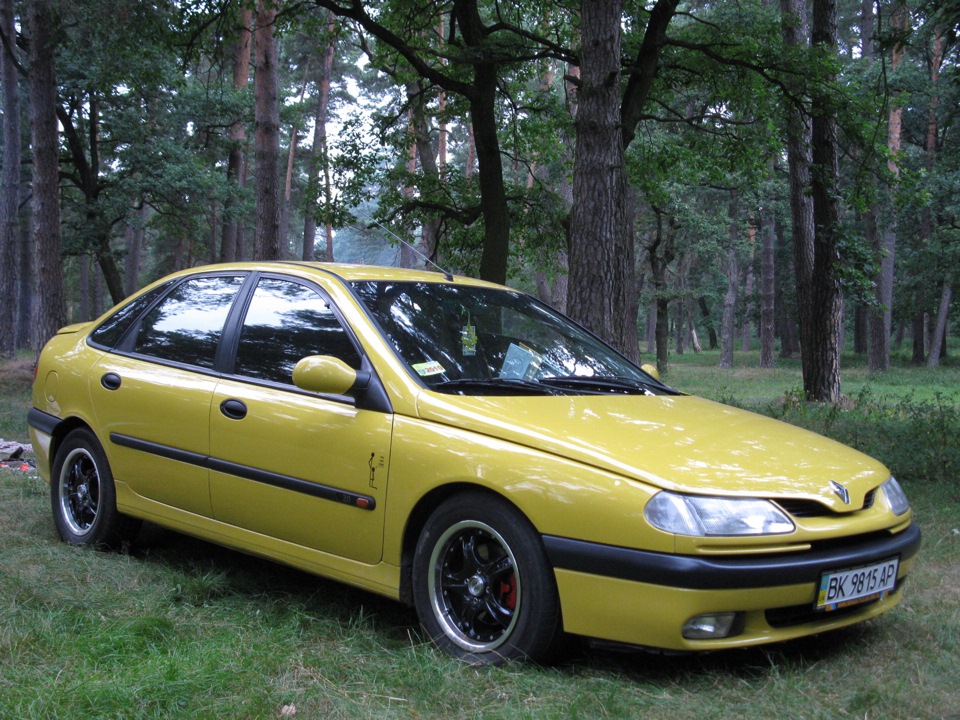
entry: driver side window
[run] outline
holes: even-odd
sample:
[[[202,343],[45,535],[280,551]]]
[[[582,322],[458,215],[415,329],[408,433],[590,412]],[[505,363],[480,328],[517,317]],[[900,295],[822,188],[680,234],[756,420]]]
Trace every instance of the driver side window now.
[[[263,277],[259,282],[246,313],[240,334],[234,372],[238,375],[285,384],[292,385],[292,371],[298,360],[311,355],[330,355],[338,358],[354,369],[360,369],[361,359],[349,336],[327,301],[311,288],[294,281]]]

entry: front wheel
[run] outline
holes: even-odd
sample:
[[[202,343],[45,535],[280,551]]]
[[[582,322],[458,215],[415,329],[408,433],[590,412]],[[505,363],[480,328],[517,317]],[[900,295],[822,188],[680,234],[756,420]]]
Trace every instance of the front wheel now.
[[[132,539],[139,527],[139,522],[120,514],[116,507],[116,497],[113,479],[108,463],[98,440],[89,430],[82,428],[71,431],[64,439],[55,455],[51,478],[51,506],[56,529],[63,540],[74,545],[92,545],[98,547],[117,546],[124,540]]]
[[[511,660],[547,661],[553,653],[562,634],[560,607],[555,579],[538,534],[521,512],[499,498],[485,493],[471,492],[455,496],[438,507],[429,518],[420,536],[413,563],[414,603],[422,625],[435,643],[442,649],[456,657],[471,662],[496,664]]]

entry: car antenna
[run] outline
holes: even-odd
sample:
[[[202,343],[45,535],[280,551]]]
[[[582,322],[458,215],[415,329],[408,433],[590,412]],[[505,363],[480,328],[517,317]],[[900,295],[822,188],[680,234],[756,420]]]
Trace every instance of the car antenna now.
[[[454,278],[450,271],[445,269],[429,258],[413,245],[399,236],[381,223],[375,219],[371,218],[370,222],[377,226],[390,235],[400,243],[412,251],[422,260],[443,274],[446,280],[452,282]]]

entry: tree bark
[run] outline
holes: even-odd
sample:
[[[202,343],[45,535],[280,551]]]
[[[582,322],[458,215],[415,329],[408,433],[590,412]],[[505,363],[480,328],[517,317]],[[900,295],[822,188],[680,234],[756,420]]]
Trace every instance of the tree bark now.
[[[775,322],[776,318],[775,247],[776,238],[773,215],[766,208],[762,211],[761,246],[761,301],[760,324],[760,367],[767,369],[774,367],[775,363]]]
[[[952,296],[952,276],[948,273],[943,284],[936,320],[930,342],[930,348],[927,360],[928,367],[939,367],[941,356],[944,352],[947,329],[947,323]]]
[[[717,334],[712,315],[710,309],[704,296],[698,297],[698,304],[701,312],[701,316],[706,325],[708,333],[708,345],[709,349],[713,350],[717,349],[719,343]]]
[[[278,260],[281,256],[281,239],[280,235],[281,209],[278,164],[280,153],[280,141],[278,43],[275,34],[275,23],[278,12],[277,5],[270,0],[258,0],[256,12],[255,57],[255,153],[256,175],[256,226],[254,260]]]
[[[320,188],[321,170],[325,179],[323,187],[324,202],[328,207],[332,200],[328,169],[326,124],[328,115],[335,42],[334,33],[337,25],[331,12],[328,16],[327,32],[329,36],[322,53],[319,90],[314,118],[312,145],[307,158],[307,188]],[[317,227],[316,214],[308,207],[305,212],[304,225],[304,237],[301,258],[306,261],[314,259]],[[324,259],[329,262],[333,262],[332,232],[328,232],[324,250]],[[327,221],[326,227],[331,230],[331,225]]]
[[[668,361],[669,300],[667,290],[667,268],[674,258],[672,227],[665,230],[663,226],[665,221],[670,222],[663,212],[656,210],[656,230],[648,254],[654,288],[655,304],[651,319],[654,324],[654,333],[657,368],[661,374],[666,374]]]
[[[238,119],[231,124],[229,132],[230,144],[227,166],[227,180],[231,190],[225,200],[221,239],[220,258],[221,262],[231,262],[241,258],[242,252],[240,245],[240,220],[236,217],[237,191],[243,187],[244,174],[246,134],[243,121]],[[232,84],[235,91],[239,92],[247,87],[249,80],[250,59],[252,46],[253,9],[243,8],[239,10],[240,23],[237,37],[230,50],[233,60]]]
[[[19,264],[17,270],[19,288],[18,292],[19,304],[17,321],[16,344],[18,349],[35,348],[34,330],[37,325],[36,319],[37,307],[38,283],[36,276],[36,255],[32,240],[32,224],[29,198],[32,190],[24,183],[21,189],[20,207],[27,209],[19,229]]]
[[[754,288],[754,271],[756,228],[752,225],[748,228],[749,238],[749,250],[745,272],[744,283],[743,324],[741,329],[742,337],[742,349],[744,353],[749,352],[752,338],[752,327],[751,318],[754,312],[752,307]]]
[[[739,266],[737,254],[737,239],[739,234],[738,215],[738,204],[736,191],[731,191],[731,195],[728,213],[729,224],[728,235],[727,262],[727,288],[724,298],[720,341],[721,355],[718,367],[725,368],[732,368],[734,364],[735,322],[735,316],[739,283]]]
[[[840,260],[838,249],[839,236],[839,199],[838,128],[831,87],[835,78],[830,77],[812,93],[812,175],[811,190],[814,220],[814,252],[809,301],[805,304],[806,314],[801,314],[802,354],[810,358],[805,364],[804,388],[807,400],[836,403],[841,399],[840,368],[840,335],[842,315],[842,298],[838,272]],[[831,54],[837,54],[837,0],[813,0],[812,46]]]
[[[590,0],[582,3],[582,41],[581,78],[576,119],[576,143],[569,251],[570,273],[569,286],[572,302],[568,309],[573,318],[616,346],[629,357],[639,358],[639,347],[626,347],[628,313],[627,306],[633,279],[632,239],[628,232],[625,203],[626,181],[624,170],[619,82],[621,35],[620,23],[622,0]]]
[[[18,205],[19,201],[21,153],[20,130],[20,103],[16,63],[12,55],[15,35],[15,4],[13,0],[1,0],[0,5],[0,27],[5,37],[11,40],[9,47],[0,47],[0,87],[2,91],[3,123],[3,163],[0,175],[0,357],[13,357],[16,351],[17,287],[17,262],[19,235]]]
[[[33,173],[33,240],[37,261],[37,274],[40,284],[35,345],[38,349],[65,324],[66,308],[61,250],[59,177],[59,144],[57,111],[58,103],[52,30],[58,26],[49,0],[30,0],[27,5],[27,26],[30,42],[30,109]]]
[[[882,372],[890,369],[890,339],[892,323],[893,293],[897,231],[896,224],[892,220],[887,228],[873,227],[874,253],[879,261],[879,267],[875,282],[875,307],[870,317],[870,344],[868,354],[868,367],[871,372]],[[902,126],[904,109],[894,100],[888,115],[888,169],[892,177],[899,176],[898,157],[901,146]],[[894,27],[906,32],[908,24],[908,11],[903,3],[898,3],[892,12],[891,21]],[[900,42],[894,45],[892,56],[892,70],[896,72],[905,54],[905,49]],[[863,4],[864,30],[873,25],[873,8]],[[880,213],[877,208],[872,208],[868,221],[875,223]]]

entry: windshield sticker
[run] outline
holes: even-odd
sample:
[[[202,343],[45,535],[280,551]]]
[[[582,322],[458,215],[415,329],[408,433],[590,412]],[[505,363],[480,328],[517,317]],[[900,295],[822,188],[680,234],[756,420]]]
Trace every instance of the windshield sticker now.
[[[469,322],[461,329],[461,347],[463,356],[475,356],[478,340],[475,327]]]
[[[433,361],[429,361],[421,363],[413,364],[412,367],[420,376],[425,377],[440,374],[446,371],[444,368],[439,362]]]

